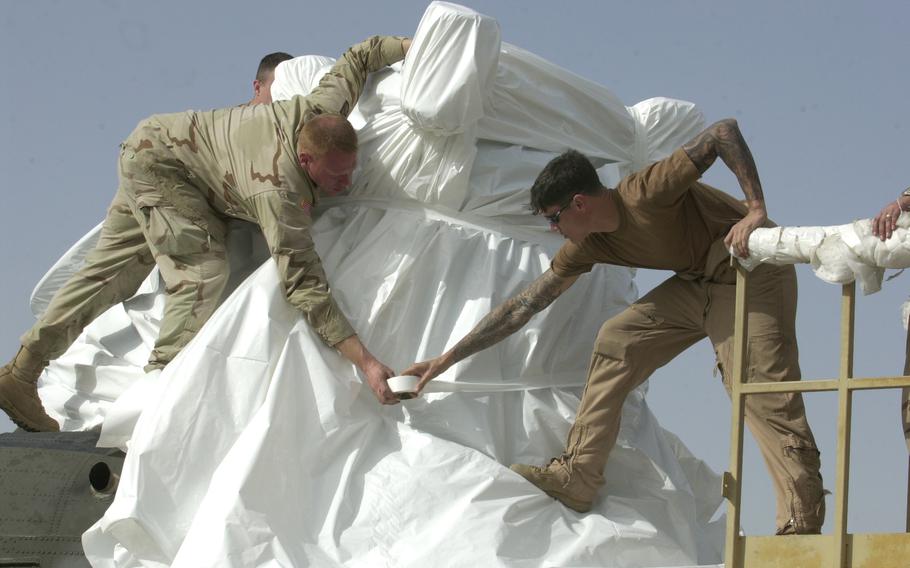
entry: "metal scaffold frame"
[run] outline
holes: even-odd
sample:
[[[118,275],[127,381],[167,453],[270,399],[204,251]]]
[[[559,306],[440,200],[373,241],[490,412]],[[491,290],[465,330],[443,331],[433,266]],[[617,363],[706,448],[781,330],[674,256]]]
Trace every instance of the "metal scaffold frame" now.
[[[746,270],[738,266],[737,275],[734,340],[734,365],[731,383],[732,418],[730,453],[730,470],[723,475],[723,495],[728,501],[725,555],[725,567],[730,568],[905,568],[910,565],[910,495],[908,495],[907,532],[854,534],[847,533],[852,395],[854,391],[870,389],[893,389],[910,386],[910,376],[853,378],[854,324],[856,291],[854,282],[843,286],[841,308],[840,371],[837,379],[792,381],[777,383],[748,383],[744,382],[748,343],[747,297],[748,279]],[[791,392],[838,391],[836,478],[833,490],[834,512],[832,533],[823,535],[747,536],[742,534],[740,525],[745,397],[753,394]]]

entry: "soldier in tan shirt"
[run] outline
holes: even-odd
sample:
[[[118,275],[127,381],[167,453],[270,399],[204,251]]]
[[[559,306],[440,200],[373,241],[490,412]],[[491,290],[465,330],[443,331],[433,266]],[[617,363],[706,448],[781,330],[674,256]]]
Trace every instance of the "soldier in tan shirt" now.
[[[109,209],[97,245],[87,256],[84,265],[56,294],[42,317],[22,338],[22,346],[14,360],[0,370],[0,406],[21,428],[55,432],[60,426],[46,414],[37,395],[36,382],[47,362],[61,355],[91,321],[108,308],[132,296],[156,264],[165,282],[167,298],[159,335],[145,370],[162,369],[191,339],[215,310],[229,273],[225,248],[225,218],[237,218],[259,225],[280,272],[288,301],[298,307],[320,337],[360,368],[380,402],[391,405],[398,401],[385,382],[394,373],[367,350],[333,299],[310,234],[312,208],[317,202],[319,191],[335,194],[349,186],[357,157],[357,134],[346,118],[355,105],[369,74],[404,58],[410,39],[376,36],[348,49],[309,95],[269,104],[246,105],[203,112],[192,111],[152,116],[142,121],[122,145],[119,163],[120,186]]]
[[[572,150],[552,160],[540,174],[531,190],[531,207],[568,239],[551,263],[551,268],[521,293],[495,309],[450,350],[435,359],[414,365],[403,373],[421,376],[419,388],[455,363],[509,336],[552,302],[596,263],[671,270],[676,274],[603,325],[594,345],[586,385],[564,453],[543,467],[515,464],[512,469],[564,504],[580,512],[589,511],[604,480],[603,471],[619,430],[622,406],[627,395],[657,369],[706,336],[714,346],[723,381],[727,386],[732,368],[735,272],[727,261],[729,246],[740,256],[746,256],[749,234],[757,227],[769,225],[756,165],[734,119],[714,124],[669,157],[623,179],[615,189],[604,188],[588,158]],[[825,516],[818,448],[806,419],[801,394],[750,395],[746,400],[746,421],[759,445],[773,479],[777,498],[777,533],[819,533]],[[795,330],[796,281],[794,268],[762,265],[750,276],[749,303],[750,360],[748,381],[779,381],[800,379]],[[697,181],[719,156],[734,173],[747,199],[746,205],[724,193]]]

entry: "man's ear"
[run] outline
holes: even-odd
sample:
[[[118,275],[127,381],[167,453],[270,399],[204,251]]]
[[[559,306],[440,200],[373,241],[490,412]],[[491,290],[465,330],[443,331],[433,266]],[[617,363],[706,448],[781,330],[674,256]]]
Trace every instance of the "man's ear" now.
[[[253,79],[253,84],[254,96],[258,96],[262,87],[262,83],[257,79]]]
[[[298,161],[301,167],[307,168],[308,164],[312,162],[313,158],[309,153],[305,152],[300,152],[298,155]]]
[[[587,197],[585,194],[577,193],[572,197],[572,206],[578,210],[583,211],[587,206]]]

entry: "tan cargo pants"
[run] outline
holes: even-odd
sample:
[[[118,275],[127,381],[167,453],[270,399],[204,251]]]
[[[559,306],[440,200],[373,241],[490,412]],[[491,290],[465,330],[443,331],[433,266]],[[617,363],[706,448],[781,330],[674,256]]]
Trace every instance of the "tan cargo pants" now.
[[[629,392],[684,350],[705,337],[710,338],[717,356],[717,363],[728,391],[732,372],[735,284],[688,280],[673,276],[602,326],[594,347],[585,390],[572,428],[568,437],[566,459],[573,473],[582,475],[583,485],[593,488],[602,486],[604,466],[618,434],[623,403]],[[801,394],[752,395],[746,398],[745,420],[757,442],[773,480],[777,502],[777,525],[779,530],[787,526],[799,533],[819,532],[824,519],[824,506],[819,454],[807,420]],[[800,380],[795,326],[797,288],[794,268],[762,265],[749,276],[749,358],[746,378],[748,382]]]
[[[910,452],[910,388],[903,388],[902,393],[901,405],[902,423],[908,452]],[[906,344],[906,348],[905,363],[903,372],[905,376],[910,374],[910,325],[908,325],[908,330]]]
[[[157,263],[166,286],[166,301],[160,332],[146,370],[164,367],[193,337],[216,308],[229,274],[226,253],[223,243],[225,231],[223,223],[211,210],[200,191],[195,187],[149,128],[140,125],[123,146],[120,159],[120,187],[107,213],[97,245],[87,256],[81,269],[57,292],[40,320],[21,339],[23,346],[51,361],[64,353],[89,323],[109,308],[131,297]],[[169,203],[169,196],[179,191],[184,209],[179,210]],[[184,215],[188,205],[198,209],[203,214]]]

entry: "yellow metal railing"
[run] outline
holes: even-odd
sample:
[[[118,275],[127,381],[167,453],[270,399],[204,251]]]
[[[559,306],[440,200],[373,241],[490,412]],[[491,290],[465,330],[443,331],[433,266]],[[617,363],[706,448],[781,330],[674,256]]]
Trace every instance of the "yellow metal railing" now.
[[[723,475],[723,495],[728,501],[725,556],[725,568],[910,568],[910,477],[908,483],[907,533],[849,534],[847,530],[852,395],[855,390],[897,388],[910,386],[910,377],[904,376],[865,378],[853,378],[855,284],[843,285],[841,315],[841,352],[840,371],[837,379],[800,381],[777,383],[744,383],[748,344],[747,292],[748,288],[747,271],[738,267],[737,276],[734,339],[734,365],[731,383],[732,421],[730,452],[730,470]],[[836,474],[833,492],[834,506],[833,530],[831,534],[759,537],[742,535],[740,524],[743,448],[744,404],[745,396],[773,392],[815,392],[838,391]]]

